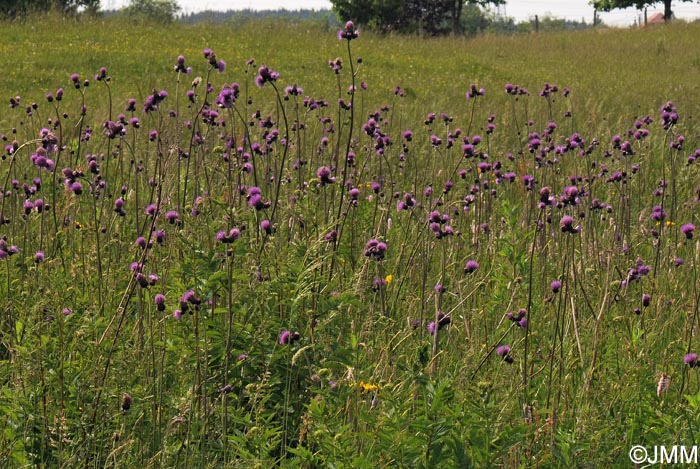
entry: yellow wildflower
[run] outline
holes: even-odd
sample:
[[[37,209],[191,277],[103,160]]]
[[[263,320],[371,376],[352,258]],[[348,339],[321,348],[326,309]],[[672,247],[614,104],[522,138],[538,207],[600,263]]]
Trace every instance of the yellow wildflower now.
[[[385,277],[385,282],[386,280],[387,285],[391,283],[393,281],[394,277],[394,276],[390,274]]]
[[[359,388],[360,387],[362,392],[372,391],[376,391],[380,389],[379,385],[374,384],[366,383],[362,380],[359,384]]]

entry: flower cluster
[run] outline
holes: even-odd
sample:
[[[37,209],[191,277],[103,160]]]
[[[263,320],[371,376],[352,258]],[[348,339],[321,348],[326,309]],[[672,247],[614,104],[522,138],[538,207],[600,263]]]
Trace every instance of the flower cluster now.
[[[638,280],[647,275],[651,272],[651,268],[649,265],[645,265],[641,258],[637,258],[635,267],[628,269],[627,278],[621,282],[621,286],[624,288],[631,282]]]
[[[267,83],[273,83],[279,78],[279,74],[265,66],[261,66],[258,70],[258,74],[255,79],[255,82],[258,87],[262,87]]]
[[[678,122],[679,118],[676,107],[672,101],[669,101],[660,107],[661,115],[661,122],[664,130],[668,130],[670,128]]]
[[[509,320],[515,323],[520,328],[527,329],[528,321],[526,317],[527,312],[523,307],[516,313],[508,312],[505,317]]]
[[[451,323],[451,317],[447,314],[446,314],[441,311],[439,311],[437,315],[437,330],[440,331]],[[434,335],[436,331],[436,321],[432,321],[428,324],[427,328],[430,335]]]
[[[372,258],[376,260],[380,260],[384,259],[385,253],[387,250],[387,245],[383,242],[381,242],[376,239],[370,239],[367,243],[364,250],[364,255],[368,257]]]
[[[222,72],[225,70],[226,64],[223,60],[218,60],[215,54],[212,50],[207,48],[203,52],[205,58],[212,67],[220,72]]]
[[[466,98],[467,100],[479,97],[485,95],[485,91],[484,88],[477,88],[477,87],[473,82],[470,86],[470,90],[466,93]]]
[[[447,224],[451,217],[447,214],[442,214],[437,211],[432,211],[429,215],[429,228],[433,233],[438,240],[446,236],[449,236],[454,234],[453,230],[451,226]]]
[[[226,244],[232,243],[241,237],[241,232],[238,228],[233,228],[228,231],[228,233],[225,231],[219,231],[216,235],[216,239],[220,242]]]
[[[239,87],[238,83],[232,83],[231,85],[225,84],[223,86],[214,103],[220,108],[232,108],[239,96]]]
[[[561,231],[564,233],[576,234],[580,232],[580,226],[574,226],[575,221],[573,217],[568,215],[566,215],[561,218],[560,225]]]
[[[143,109],[144,113],[148,113],[153,111],[157,111],[159,104],[165,100],[168,96],[168,92],[164,90],[159,91],[154,88],[151,94],[146,99],[144,103]]]
[[[196,296],[194,290],[187,290],[181,297],[179,301],[179,305],[180,309],[175,311],[181,313],[179,314],[188,312],[192,313],[194,312],[190,310],[190,306],[193,306],[195,310],[198,310],[202,300]]]
[[[351,21],[347,21],[343,29],[338,30],[338,40],[346,40],[350,41],[359,37],[359,30],[356,29],[354,23]]]

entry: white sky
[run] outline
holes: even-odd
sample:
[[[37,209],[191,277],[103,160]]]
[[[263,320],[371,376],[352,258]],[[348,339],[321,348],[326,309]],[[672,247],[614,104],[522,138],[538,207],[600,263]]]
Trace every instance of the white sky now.
[[[548,15],[552,17],[591,22],[593,18],[593,9],[589,4],[589,0],[508,0],[505,7],[500,7],[500,12],[512,17],[517,21],[527,20],[537,14],[541,17]],[[289,10],[300,9],[331,9],[331,3],[327,0],[177,0],[183,12],[187,13],[205,10],[223,10],[254,9],[259,10],[285,8]],[[599,14],[605,24],[617,26],[627,26],[642,18],[641,13],[634,9],[628,9]],[[677,17],[690,20],[700,18],[700,3],[675,1],[672,8]],[[104,8],[118,8],[128,4],[128,0],[101,0]],[[663,3],[659,2],[655,8],[649,8],[648,15],[658,11],[663,12]]]

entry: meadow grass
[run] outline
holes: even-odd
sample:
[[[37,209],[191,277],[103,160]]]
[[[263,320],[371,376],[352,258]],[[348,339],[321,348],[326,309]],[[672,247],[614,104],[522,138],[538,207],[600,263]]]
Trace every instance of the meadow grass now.
[[[80,21],[40,17],[3,25],[0,59],[7,65],[0,91],[6,105],[0,119],[5,148],[0,166],[0,294],[2,300],[0,460],[4,466],[83,467],[554,467],[626,465],[632,445],[693,445],[699,422],[697,242],[698,169],[698,54],[693,47],[700,25],[679,23],[668,27],[502,37],[416,39],[361,33],[359,38],[338,41],[337,32],[305,24],[249,23],[242,27],[130,24],[118,19]]]

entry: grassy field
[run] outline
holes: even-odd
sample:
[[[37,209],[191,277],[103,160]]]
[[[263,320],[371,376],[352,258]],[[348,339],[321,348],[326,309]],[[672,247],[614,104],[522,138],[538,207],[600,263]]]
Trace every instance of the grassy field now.
[[[3,155],[0,165],[0,410],[0,465],[4,467],[607,467],[628,466],[630,448],[695,444],[700,421],[697,259],[699,110],[700,25],[504,37],[418,39],[361,34],[354,40],[338,40],[337,30],[262,22],[234,30],[219,25],[151,26],[112,20],[78,21],[39,17],[23,23],[5,23],[0,43]]]

